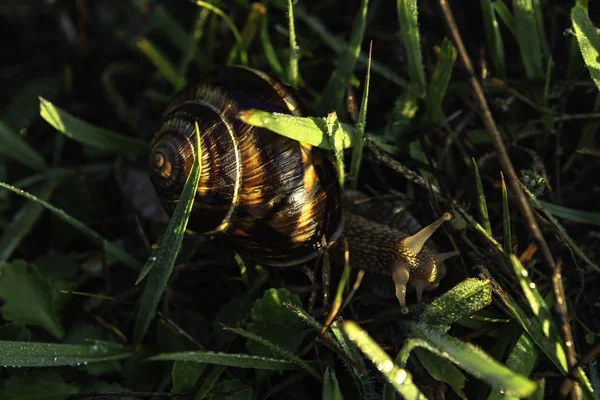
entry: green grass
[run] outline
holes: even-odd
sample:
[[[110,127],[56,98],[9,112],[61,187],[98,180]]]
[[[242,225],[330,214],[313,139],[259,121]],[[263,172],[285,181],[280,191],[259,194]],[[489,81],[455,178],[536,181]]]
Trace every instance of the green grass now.
[[[463,62],[463,47],[453,39],[437,2],[364,0],[319,2],[276,0],[259,4],[250,1],[136,2],[82,2],[72,9],[51,2],[42,10],[4,7],[5,36],[14,38],[16,51],[3,55],[0,119],[0,367],[0,399],[135,398],[141,394],[182,399],[320,398],[327,399],[394,399],[397,392],[405,398],[487,399],[552,398],[565,387],[583,399],[600,399],[597,364],[600,327],[597,289],[600,279],[599,145],[600,13],[585,1],[550,5],[536,0],[450,2],[458,28],[489,107],[489,114],[474,97]],[[167,218],[155,197],[146,170],[149,141],[166,101],[181,88],[226,65],[245,65],[267,73],[298,89],[312,109],[310,116],[294,117],[252,108],[237,115],[243,121],[330,151],[344,187],[355,187],[372,196],[370,201],[393,200],[397,211],[407,210],[424,225],[448,210],[456,217],[433,237],[439,252],[459,251],[460,255],[446,261],[448,272],[438,289],[424,294],[425,305],[417,305],[414,293],[407,294],[411,313],[406,317],[377,276],[333,263],[329,280],[334,299],[325,307],[321,293],[323,273],[311,262],[304,268],[270,268],[242,258],[217,238],[185,232],[200,169],[196,164],[172,219]],[[517,177],[507,173],[484,118],[493,118]],[[523,209],[531,209],[552,256],[552,262],[535,236]],[[353,87],[356,112],[351,111],[345,95]],[[67,21],[74,30],[54,28],[57,20]],[[523,201],[512,191],[522,189]]]

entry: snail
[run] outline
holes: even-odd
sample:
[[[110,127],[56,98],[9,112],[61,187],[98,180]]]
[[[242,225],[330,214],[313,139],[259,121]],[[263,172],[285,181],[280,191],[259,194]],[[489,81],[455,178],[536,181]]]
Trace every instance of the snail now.
[[[405,299],[407,282],[415,286],[419,303],[423,292],[437,287],[446,270],[443,261],[456,253],[439,254],[424,244],[440,225],[452,217],[448,213],[412,236],[384,224],[373,221],[343,206],[344,201],[336,170],[326,151],[241,122],[236,116],[240,111],[253,108],[299,116],[308,115],[302,100],[291,88],[261,72],[243,67],[229,67],[197,84],[187,87],[173,98],[164,111],[152,141],[148,164],[151,181],[167,213],[173,212],[195,159],[195,121],[200,128],[201,160],[201,174],[188,226],[190,230],[208,235],[218,235],[226,239],[237,252],[257,263],[281,267],[299,265],[315,258],[337,243],[343,233],[350,246],[350,265],[393,277],[397,297],[403,313],[408,313]]]

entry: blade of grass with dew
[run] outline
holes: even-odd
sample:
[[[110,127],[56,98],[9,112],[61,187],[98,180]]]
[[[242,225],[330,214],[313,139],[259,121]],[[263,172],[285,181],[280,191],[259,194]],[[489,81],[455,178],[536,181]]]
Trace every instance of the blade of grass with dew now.
[[[42,171],[46,168],[44,160],[42,156],[26,142],[6,124],[0,120],[0,143],[3,143],[0,147],[0,155],[18,162],[25,166],[35,170]]]
[[[296,38],[295,30],[294,11],[294,1],[288,0],[287,9],[288,22],[289,36],[290,58],[289,57],[288,75],[287,80],[288,84],[294,88],[298,88],[299,78],[298,60],[299,56],[298,51],[298,46]]]
[[[343,148],[344,150],[343,136],[340,132],[340,122],[335,111],[328,114],[326,121],[326,130],[331,149],[332,149],[340,186],[343,187],[345,182],[344,155]]]
[[[488,211],[487,207],[487,203],[484,192],[483,187],[477,164],[474,158],[472,158],[472,161],[475,174],[477,192],[478,194],[478,209],[480,216],[482,225],[489,236],[492,236],[491,224],[490,224]]]
[[[99,234],[90,228],[64,211],[29,193],[8,184],[0,182],[0,186],[41,205],[58,217],[81,232],[95,243],[101,246],[105,251],[121,261],[125,264],[137,270],[141,265],[135,259],[119,246],[108,241]]]
[[[340,39],[326,28],[327,27],[316,17],[308,14],[304,8],[299,4],[294,4],[296,18],[303,22],[330,48],[338,55],[342,54],[347,48],[347,43]],[[407,81],[392,69],[382,64],[376,60],[371,61],[373,71],[389,81],[400,87],[407,87]],[[364,53],[360,53],[358,57],[358,62],[366,66],[368,63],[368,56]],[[282,10],[287,8],[287,1],[284,5],[283,1],[276,1],[271,4]]]
[[[285,80],[283,67],[280,62],[275,51],[270,37],[268,28],[269,26],[268,18],[268,14],[265,14],[261,21],[260,34],[260,38],[263,50],[263,53],[271,69],[274,73],[277,78],[283,81]]]
[[[40,97],[40,116],[44,119],[57,130],[72,139],[89,146],[102,150],[119,153],[125,156],[132,158],[141,153],[147,152],[149,146],[147,142],[140,140],[126,137],[109,130],[92,125],[73,116],[56,106],[52,102]]]
[[[435,349],[435,353],[451,361],[477,378],[489,384],[494,388],[502,391],[510,396],[526,397],[532,394],[537,388],[536,382],[530,380],[526,377],[512,371],[505,366],[499,363],[479,348],[469,343],[465,343],[436,329],[432,329],[426,325],[419,323],[414,325],[411,331],[413,336],[429,343]]]
[[[300,366],[287,360],[255,356],[246,354],[240,354],[218,353],[210,351],[190,351],[186,352],[164,353],[148,358],[148,361],[183,361],[244,368],[270,370],[297,370],[301,368]]]
[[[576,222],[587,224],[591,224],[600,226],[600,213],[596,212],[586,211],[574,209],[567,207],[562,206],[539,200],[539,204],[551,214],[557,217]]]
[[[444,37],[441,47],[439,58],[432,75],[431,80],[427,86],[425,102],[425,119],[428,123],[436,126],[440,124],[444,118],[443,107],[443,102],[450,79],[452,75],[453,67],[457,54],[455,47],[447,37]]]
[[[344,330],[352,342],[354,342],[363,353],[377,368],[384,376],[389,383],[405,398],[411,399],[426,400],[426,398],[420,391],[414,383],[411,375],[408,371],[395,365],[391,358],[385,352],[368,334],[353,321],[346,321],[344,324]]]
[[[10,223],[4,227],[2,235],[0,237],[0,265],[8,261],[23,239],[31,230],[34,225],[39,219],[45,207],[35,202],[26,202],[21,209],[14,216]],[[47,201],[52,195],[60,182],[56,180],[44,184],[40,189],[38,194],[38,198]]]
[[[241,44],[243,40],[240,33],[233,22],[226,13],[217,7],[211,4],[204,1],[195,1],[196,5],[207,9],[222,18],[227,25],[234,36],[237,46],[240,46],[239,57],[240,55],[240,61],[242,65],[248,65],[248,56],[246,51],[242,50]]]
[[[155,314],[161,297],[166,288],[174,266],[175,261],[181,247],[181,244],[193,205],[201,170],[202,149],[200,139],[200,134],[197,122],[195,122],[196,152],[193,165],[173,214],[165,231],[156,248],[152,253],[137,279],[136,285],[148,274],[146,285],[140,301],[140,306],[136,318],[133,336],[133,344],[138,345],[144,337]]]
[[[43,367],[76,366],[84,365],[91,363],[122,359],[127,357],[132,354],[132,349],[111,342],[99,341],[94,341],[93,343],[80,345],[16,341],[0,341],[0,365],[15,367]]]
[[[487,44],[494,69],[494,75],[501,79],[505,78],[506,74],[505,57],[503,41],[498,22],[496,18],[496,12],[492,1],[486,0],[480,0],[480,4],[482,11],[483,22],[485,30]]]
[[[494,291],[505,306],[515,319],[518,324],[527,332],[537,345],[555,365],[561,373],[565,374],[568,370],[566,356],[560,343],[551,342],[544,334],[544,327],[538,318],[529,318],[523,310],[512,297],[496,284],[494,284]]]
[[[538,33],[538,26],[533,3],[534,0],[515,0],[513,3],[513,8],[517,42],[519,47],[521,58],[528,80],[542,80],[544,76],[542,49]]]
[[[512,14],[506,5],[502,0],[497,0],[493,2],[493,6],[497,14],[504,23],[515,39],[516,41],[517,37],[516,28],[514,18]]]
[[[327,126],[326,119],[321,117],[296,117],[288,114],[278,113],[271,113],[261,110],[255,109],[240,111],[237,116],[241,121],[247,124],[268,129],[283,136],[324,149],[329,150],[333,149],[331,142],[327,136]],[[354,145],[355,136],[354,129],[350,124],[340,123],[336,134],[341,136],[334,141],[341,142],[344,148],[348,148]]]
[[[358,183],[358,176],[362,159],[364,143],[367,109],[369,90],[372,53],[372,47],[373,43],[371,41],[369,49],[369,62],[367,66],[367,70],[364,87],[363,96],[361,102],[356,130],[355,144],[353,148],[350,169],[350,177],[352,180],[352,187],[356,190]]]
[[[533,208],[541,211],[560,234],[562,238],[568,245],[572,252],[578,256],[590,267],[600,273],[600,267],[588,257],[568,234],[564,228],[553,216],[549,211],[544,208],[534,194],[529,191],[526,186],[521,183],[519,184],[528,197]]]
[[[156,68],[159,73],[168,81],[169,81],[175,90],[181,88],[185,83],[185,77],[180,74],[173,65],[173,62],[162,52],[147,38],[143,36],[138,36],[135,40],[135,45],[138,50],[148,58]]]
[[[236,43],[231,50],[228,56],[227,65],[233,65],[240,54],[247,54],[248,50],[252,43],[255,37],[262,20],[266,14],[267,10],[263,4],[256,2],[252,3],[250,12],[246,21],[246,23],[240,34],[242,39],[241,42]],[[246,64],[244,64],[243,56],[241,61],[243,65],[247,65],[247,55],[246,58]]]
[[[503,214],[503,246],[504,250],[507,254],[511,254],[513,251],[512,246],[512,242],[511,223],[509,205],[507,188],[505,182],[504,177],[501,171],[501,178]]]
[[[525,269],[516,255],[510,254],[510,260],[514,274],[518,281],[529,306],[533,313],[534,317],[538,319],[542,328],[543,335],[551,341],[558,347],[559,346],[563,349],[560,353],[564,353],[564,345],[562,342],[561,336],[552,316],[552,312],[537,289],[535,284],[530,280],[528,271]]]
[[[505,364],[511,370],[524,376],[529,376],[531,373],[538,357],[538,349],[533,341],[527,333],[522,333],[519,338],[510,351]],[[498,391],[491,391],[489,397],[488,395],[487,400],[517,400],[517,397],[509,397]]]
[[[417,0],[396,0],[397,10],[400,29],[400,37],[407,53],[407,64],[410,81],[415,84],[418,96],[422,98],[425,94],[426,88],[426,83],[421,50],[419,26],[418,25],[418,13]]]
[[[419,322],[432,326],[446,327],[464,317],[472,314],[491,304],[491,297],[492,293],[490,281],[473,278],[469,278],[461,282],[427,306],[419,317]]]
[[[320,114],[326,114],[333,110],[339,113],[345,112],[345,107],[343,107],[345,93],[349,82],[355,68],[359,55],[366,27],[368,4],[368,0],[361,0],[361,4],[356,15],[353,25],[351,38],[344,52],[340,57],[336,67],[329,79],[327,84],[318,101],[316,109]]]
[[[240,336],[257,342],[267,347],[276,354],[291,362],[296,364],[301,367],[320,381],[322,381],[322,377],[311,365],[288,350],[273,343],[267,340],[262,337],[239,328],[223,327],[224,330],[235,333]]]

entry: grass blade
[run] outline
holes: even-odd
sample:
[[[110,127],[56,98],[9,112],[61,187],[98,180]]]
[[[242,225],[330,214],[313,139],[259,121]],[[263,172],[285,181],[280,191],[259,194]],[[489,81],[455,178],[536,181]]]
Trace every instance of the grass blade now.
[[[368,0],[361,0],[361,4],[354,21],[351,38],[345,50],[341,56],[335,70],[330,77],[326,86],[320,98],[316,108],[321,114],[326,114],[333,110],[342,113],[345,109],[343,106],[344,97],[347,87],[356,65],[360,52],[361,45],[366,27],[368,3]]]
[[[84,224],[64,211],[29,193],[8,184],[0,182],[0,186],[41,205],[70,225],[77,229],[89,238],[95,243],[101,246],[109,254],[120,260],[125,264],[137,269],[140,267],[140,264],[130,255],[119,246],[108,241],[95,231],[89,228]]]
[[[23,165],[36,170],[41,171],[45,169],[45,162],[41,155],[35,150],[17,134],[6,124],[2,121],[0,121],[0,143],[3,143],[0,147],[0,156],[6,157],[22,164]]]
[[[411,399],[426,400],[426,397],[422,394],[413,381],[410,373],[406,370],[397,366],[385,352],[368,334],[353,321],[346,321],[344,324],[344,330],[352,342],[354,342],[363,353],[377,368],[382,373],[386,379],[404,398]]]
[[[494,68],[494,72],[497,77],[504,80],[506,73],[504,47],[502,38],[496,16],[496,12],[491,0],[481,0],[480,3],[482,11],[483,21],[485,30],[487,45]]]
[[[600,226],[600,213],[580,210],[570,208],[539,200],[539,203],[545,210],[555,216],[571,221],[587,224],[591,224]]]
[[[202,151],[199,128],[196,121],[196,142],[194,163],[186,182],[179,200],[165,232],[156,248],[144,266],[136,282],[137,285],[148,273],[148,279],[141,298],[140,308],[136,317],[133,338],[134,344],[139,344],[143,338],[154,316],[159,302],[166,287],[174,266],[175,261],[181,247],[182,241],[193,204],[201,171],[201,163]]]
[[[516,28],[514,18],[508,7],[504,4],[503,0],[497,0],[493,2],[493,6],[496,12],[500,18],[504,23],[511,33],[516,40],[517,38]]]
[[[242,65],[248,65],[248,57],[246,51],[242,49],[242,43],[243,41],[242,36],[229,16],[220,9],[211,4],[204,1],[196,1],[196,4],[199,6],[209,10],[223,19],[233,34],[236,41],[236,45],[240,48],[240,60]]]
[[[460,283],[447,292],[442,295],[432,303],[427,306],[419,318],[419,322],[432,326],[447,326],[466,316],[473,314],[491,303],[491,296],[492,292],[489,280],[482,280],[474,278],[470,278]]]
[[[477,378],[486,382],[496,389],[502,391],[507,395],[511,396],[526,397],[532,394],[537,388],[537,384],[526,377],[512,371],[510,369],[496,361],[477,347],[468,343],[465,343],[438,330],[429,328],[419,323],[415,325],[412,331],[415,336],[427,342],[435,351],[439,355],[451,361]]]
[[[452,73],[457,54],[455,47],[446,36],[442,42],[440,55],[429,84],[427,87],[426,100],[426,113],[425,118],[428,123],[435,125],[440,124],[443,118],[443,101]]]
[[[358,122],[356,128],[355,146],[353,146],[350,170],[350,176],[352,180],[354,189],[356,189],[358,182],[358,175],[360,168],[362,158],[364,143],[366,122],[367,108],[369,91],[371,67],[372,45],[371,41],[369,53],[369,62],[367,68],[367,72],[364,86],[364,90],[359,113]]]
[[[0,341],[0,365],[14,367],[43,367],[74,366],[85,365],[89,363],[100,362],[111,360],[117,360],[125,358],[132,354],[131,349],[114,343],[101,341],[95,341],[89,344],[80,345],[48,343],[13,341]]]
[[[255,356],[246,354],[236,354],[218,353],[210,351],[191,351],[187,352],[165,353],[150,357],[148,361],[159,361],[163,360],[174,361],[183,361],[236,367],[243,368],[261,369],[268,370],[296,370],[300,367],[295,363],[283,359],[279,359]]]
[[[243,58],[247,56],[247,52],[253,41],[262,19],[265,17],[267,9],[261,3],[255,2],[257,3],[252,3],[250,12],[247,18],[246,24],[242,30],[241,34],[242,41],[236,44],[231,50],[228,57],[227,62],[228,65],[232,65],[238,57],[238,55],[243,54],[241,63],[244,64]]]
[[[289,37],[290,56],[289,60],[288,79],[288,84],[293,87],[297,89],[299,81],[298,62],[298,45],[296,40],[295,27],[293,5],[294,2],[292,0],[288,0],[288,9],[287,13],[288,17]]]
[[[148,144],[144,141],[123,136],[109,130],[92,125],[73,116],[56,106],[51,102],[39,96],[40,106],[40,116],[44,119],[57,130],[72,139],[89,146],[102,150],[119,153],[131,158],[148,150]]]
[[[482,183],[477,164],[474,158],[472,158],[476,181],[476,185],[478,194],[478,208],[481,220],[482,225],[489,236],[492,236],[491,224],[490,224],[487,206],[487,202],[485,196]]]
[[[268,15],[269,14],[265,14],[261,21],[260,33],[260,37],[264,55],[271,69],[276,77],[283,81],[284,80],[284,70],[278,58],[269,35],[268,26],[269,28]]]
[[[508,254],[513,253],[512,244],[511,223],[507,189],[503,175],[501,171],[502,198],[503,210],[503,245],[504,251]]]
[[[400,28],[400,37],[407,51],[407,56],[408,70],[410,81],[416,85],[416,89],[419,97],[425,96],[426,84],[420,41],[420,34],[418,24],[418,15],[417,0],[397,0],[397,10]]]
[[[326,118],[316,117],[296,117],[288,114],[278,113],[270,113],[265,111],[254,109],[239,112],[237,117],[243,122],[251,125],[268,129],[283,136],[302,142],[328,150],[333,150],[332,144],[327,135],[328,130]],[[335,143],[341,142],[344,148],[352,147],[355,139],[354,127],[340,122],[336,133],[341,137],[333,139]]]
[[[44,207],[35,202],[26,202],[20,211],[16,213],[9,225],[4,228],[0,241],[0,265],[9,260],[13,253],[17,248],[23,239],[30,231],[41,215]],[[60,182],[58,181],[52,181],[45,184],[40,190],[38,194],[40,199],[47,201],[51,196]]]
[[[533,3],[536,0],[515,0],[513,3],[514,13],[515,31],[521,57],[525,70],[527,76],[529,80],[540,80],[544,78],[544,73],[542,53],[542,47],[538,30],[538,18]]]
[[[169,81],[175,90],[181,88],[185,83],[185,78],[176,69],[171,61],[149,40],[146,37],[140,36],[136,38],[135,43],[137,49],[149,59],[163,77]]]

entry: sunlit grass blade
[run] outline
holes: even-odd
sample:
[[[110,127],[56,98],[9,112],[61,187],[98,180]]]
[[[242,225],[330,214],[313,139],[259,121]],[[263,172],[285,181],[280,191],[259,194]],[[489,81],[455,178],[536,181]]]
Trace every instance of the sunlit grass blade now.
[[[327,137],[330,143],[330,147],[333,152],[333,154],[339,181],[341,187],[343,187],[345,182],[345,177],[344,152],[343,153],[344,145],[344,137],[342,128],[340,126],[341,123],[338,118],[336,112],[330,112],[325,120],[326,124],[326,129]]]
[[[323,334],[327,330],[334,320],[337,317],[342,305],[344,291],[348,283],[350,275],[351,269],[349,261],[349,254],[347,241],[343,238],[344,248],[344,260],[345,258],[344,268],[337,287],[336,293],[335,295],[326,319],[321,330],[320,334]]]
[[[6,157],[22,164],[23,165],[36,170],[43,170],[45,167],[45,162],[41,155],[35,150],[7,125],[2,121],[0,121],[0,143],[2,144],[0,147],[0,156]]]
[[[414,336],[423,340],[430,344],[437,354],[451,361],[477,378],[486,382],[492,386],[495,390],[499,390],[510,396],[526,397],[532,394],[537,388],[537,384],[526,377],[512,371],[505,366],[499,363],[479,348],[469,343],[465,343],[438,330],[430,328],[420,323],[413,327],[412,332]]]
[[[339,113],[344,112],[343,101],[347,87],[356,65],[360,52],[361,45],[366,27],[368,0],[361,0],[361,4],[358,9],[352,29],[352,34],[347,46],[340,58],[335,70],[330,77],[326,86],[318,102],[316,109],[321,114],[326,114],[333,110]]]
[[[136,282],[137,285],[148,273],[148,278],[140,302],[140,306],[136,318],[133,337],[134,344],[139,344],[143,338],[155,314],[158,305],[172,272],[176,258],[179,252],[189,217],[192,209],[201,171],[202,148],[200,141],[200,134],[197,122],[196,123],[196,141],[194,162],[176,207],[164,234],[150,257],[140,273]]]
[[[426,89],[426,83],[420,43],[420,35],[418,23],[418,13],[417,0],[396,0],[400,31],[400,37],[406,49],[407,57],[408,71],[411,83],[415,84],[419,97],[424,97]]]
[[[529,376],[534,368],[538,355],[538,349],[533,341],[527,333],[522,333],[518,340],[514,345],[510,351],[507,359],[505,365],[513,371],[524,376]],[[492,391],[487,399],[490,400],[516,400],[516,397],[508,397],[499,391]]]
[[[248,60],[247,51],[243,50],[241,44],[243,40],[241,35],[239,31],[230,17],[219,8],[207,2],[203,1],[196,1],[196,4],[201,7],[205,8],[209,10],[223,19],[233,34],[236,41],[236,45],[240,47],[239,56],[240,54],[240,61],[242,65],[248,65]]]
[[[539,203],[546,211],[555,216],[561,218],[571,221],[587,224],[597,225],[600,226],[600,213],[596,212],[586,211],[574,209],[554,204],[540,200]]]
[[[519,47],[522,62],[524,66],[528,80],[543,80],[544,74],[542,48],[538,31],[538,19],[536,15],[536,9],[533,4],[535,0],[517,0],[513,2],[516,36]]]
[[[0,186],[41,205],[61,219],[81,232],[95,243],[100,246],[109,254],[120,260],[125,264],[137,269],[140,267],[140,264],[130,255],[119,246],[108,241],[95,231],[89,228],[84,224],[64,211],[29,193],[5,183],[0,182]]]
[[[265,128],[284,136],[325,149],[329,150],[333,149],[332,144],[327,135],[328,132],[326,118],[316,117],[296,117],[291,115],[280,113],[271,113],[256,109],[241,111],[237,117],[242,121],[250,125]],[[352,147],[355,139],[355,131],[353,127],[347,124],[339,122],[336,134],[341,136],[335,139],[336,143],[342,142],[343,148]]]
[[[426,114],[425,118],[427,122],[433,125],[439,125],[443,118],[443,101],[452,73],[457,54],[455,47],[449,39],[445,36],[441,46],[439,58],[430,81],[427,87],[426,97],[425,101],[426,105]]]
[[[265,15],[267,10],[263,4],[256,2],[251,4],[250,12],[247,18],[246,23],[240,34],[243,41],[237,43],[231,50],[228,56],[227,63],[229,65],[235,64],[236,60],[240,54],[246,54],[255,37],[262,19]],[[247,55],[242,57],[247,57]],[[242,64],[244,64],[242,59]]]
[[[476,161],[472,159],[476,182],[476,186],[478,194],[478,209],[481,220],[482,225],[489,236],[492,236],[491,224],[490,224],[487,206],[487,202],[485,196],[481,179]]]
[[[122,154],[131,158],[139,154],[147,151],[149,146],[147,142],[140,140],[126,137],[106,129],[98,127],[83,121],[71,115],[40,96],[40,116],[44,119],[57,130],[72,139],[89,146],[102,150],[114,152]]]
[[[491,296],[492,292],[490,282],[486,280],[471,278],[463,281],[441,296],[425,308],[419,318],[420,322],[433,326],[446,326],[466,316],[473,314],[491,303]]]
[[[411,399],[426,400],[426,398],[412,381],[412,377],[408,371],[395,365],[391,358],[385,352],[368,334],[353,321],[346,321],[344,324],[344,330],[352,342],[354,342],[363,353],[377,368],[382,373],[386,379],[404,398]]]
[[[294,13],[294,1],[288,0],[287,11],[288,20],[289,36],[289,42],[290,54],[288,70],[288,74],[287,81],[289,85],[295,88],[299,87],[298,86],[299,80],[298,57],[299,58],[298,46],[296,38],[295,28]]]
[[[509,204],[508,197],[508,193],[503,174],[501,173],[502,196],[503,212],[503,245],[504,249],[507,254],[511,254],[513,252],[512,245],[511,221],[510,216]]]
[[[132,353],[131,349],[114,343],[101,341],[95,341],[89,344],[80,345],[15,341],[0,341],[0,365],[12,367],[42,367],[75,366],[86,365],[90,363],[122,359],[127,357]]]
[[[355,144],[352,151],[352,154],[350,170],[350,178],[352,179],[353,187],[356,188],[358,183],[358,177],[363,153],[366,122],[367,108],[369,91],[371,67],[372,45],[371,41],[369,53],[369,62],[367,68],[367,72],[364,85],[363,97],[362,97],[356,129],[356,135]]]
[[[245,354],[236,354],[218,353],[210,351],[190,351],[188,352],[165,353],[150,357],[148,361],[159,361],[163,360],[174,361],[184,361],[236,367],[243,368],[261,369],[268,370],[296,370],[302,368],[297,364],[284,359],[262,357]]]
[[[294,363],[301,367],[320,381],[322,381],[321,375],[308,363],[290,351],[267,340],[262,337],[251,332],[249,332],[239,328],[224,327],[223,329],[234,333],[240,336],[251,340],[261,344],[267,347],[274,353],[293,363]]]
[[[504,79],[506,75],[505,59],[504,46],[498,22],[496,18],[496,12],[492,1],[488,0],[481,0],[480,3],[482,11],[483,20],[485,31],[487,44],[494,69],[494,75],[501,79]]]
[[[185,79],[176,69],[173,65],[172,61],[146,37],[140,36],[136,38],[135,43],[137,49],[149,59],[163,77],[169,81],[175,90],[181,88],[185,83]]]
[[[15,214],[12,220],[3,230],[0,240],[0,265],[8,261],[23,239],[30,231],[33,226],[38,220],[44,209],[43,205],[33,202],[26,202],[20,211]],[[51,181],[42,186],[39,191],[38,196],[41,200],[47,201],[55,190],[59,183],[58,181]]]

